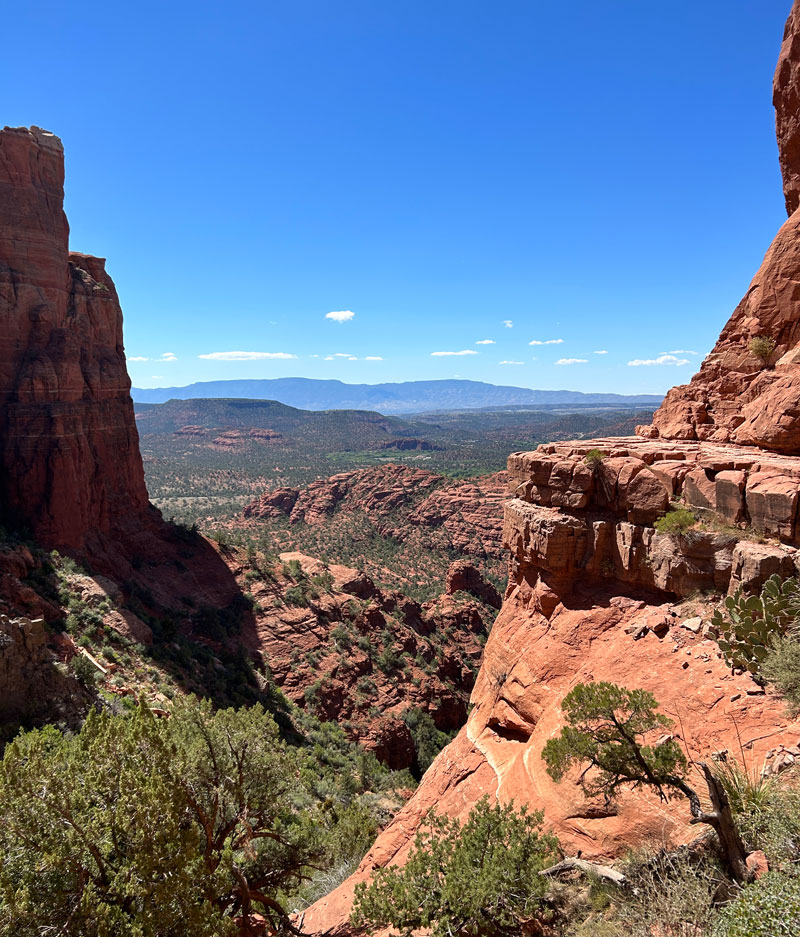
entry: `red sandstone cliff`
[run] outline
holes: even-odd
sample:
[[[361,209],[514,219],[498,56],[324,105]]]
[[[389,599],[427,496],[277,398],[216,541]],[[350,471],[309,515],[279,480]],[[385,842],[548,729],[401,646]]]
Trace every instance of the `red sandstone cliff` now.
[[[68,224],[63,211],[64,152],[58,138],[38,128],[5,128],[0,134],[0,449],[0,511],[13,524],[26,527],[43,543],[61,548],[84,549],[96,537],[116,533],[150,511],[140,456],[122,340],[122,316],[115,288],[100,258],[68,252]]]
[[[238,590],[232,575],[208,543],[197,537],[191,545],[181,541],[148,500],[124,354],[120,303],[103,259],[69,251],[69,227],[63,210],[64,158],[60,139],[43,129],[7,127],[0,132],[0,525],[28,531],[43,546],[86,556],[94,567],[145,586],[159,605],[170,607],[186,595],[215,603],[229,602]],[[176,565],[178,555],[193,562]]]

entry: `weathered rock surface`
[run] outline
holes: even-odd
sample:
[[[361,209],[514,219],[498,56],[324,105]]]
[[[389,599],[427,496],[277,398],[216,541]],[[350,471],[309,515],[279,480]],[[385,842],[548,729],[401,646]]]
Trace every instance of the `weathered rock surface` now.
[[[62,548],[84,549],[89,540],[129,528],[132,520],[149,512],[122,340],[122,318],[115,288],[100,258],[69,252],[67,221],[63,211],[63,151],[58,137],[36,128],[7,128],[0,133],[0,441],[0,512],[14,524],[28,527],[41,542]]]
[[[800,6],[796,1],[786,23],[783,41],[773,83],[773,101],[776,112],[776,129],[787,214],[792,215],[800,205]]]
[[[800,453],[800,318],[797,313],[800,290],[800,222],[797,212],[800,198],[800,8],[796,1],[788,19],[773,86],[779,154],[789,218],[776,236],[746,294],[721,333],[717,343],[689,384],[671,389],[649,427],[640,427],[638,432],[650,437],[739,443],[790,454]],[[754,338],[765,338],[774,344],[774,350],[764,357],[754,353],[749,346]]]
[[[12,617],[0,614],[0,742],[6,741],[20,726],[29,727],[47,722],[61,722],[75,726],[85,711],[89,697],[74,677],[58,666],[55,657],[48,647],[44,620]]]

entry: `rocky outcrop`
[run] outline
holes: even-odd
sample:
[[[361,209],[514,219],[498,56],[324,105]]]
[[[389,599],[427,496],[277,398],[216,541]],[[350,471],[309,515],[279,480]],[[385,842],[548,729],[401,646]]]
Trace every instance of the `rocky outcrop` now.
[[[7,741],[21,726],[29,727],[47,722],[53,722],[76,726],[85,712],[90,697],[73,676],[60,666],[48,646],[46,629],[43,619],[11,617],[0,614],[0,722],[0,743]]]
[[[82,550],[98,539],[129,528],[132,521],[150,512],[140,456],[122,339],[122,317],[116,292],[102,259],[68,251],[68,223],[63,211],[64,154],[58,137],[36,128],[7,128],[0,132],[0,473],[0,511],[12,524],[28,528],[45,545]]]
[[[403,543],[425,527],[447,538],[447,545],[454,551],[475,556],[502,556],[500,512],[506,489],[506,474],[502,472],[473,479],[455,481],[430,471],[399,464],[389,464],[339,474],[313,482],[303,489],[283,487],[269,491],[244,508],[244,519],[255,521],[287,517],[292,524],[306,524],[313,527],[328,525],[336,518],[366,517],[383,534]]]
[[[789,454],[800,454],[800,317],[796,314],[800,293],[800,218],[797,214],[800,197],[800,7],[796,1],[788,20],[774,81],[777,138],[789,220],[780,229],[748,291],[723,330],[718,341],[690,383],[671,389],[649,426],[638,429],[648,437],[740,443]],[[755,338],[767,341],[759,347],[751,344]]]
[[[399,717],[408,709],[418,709],[430,715],[439,729],[450,732],[463,726],[488,627],[484,619],[485,607],[467,597],[442,596],[439,600],[420,604],[399,593],[381,591],[369,577],[357,570],[337,564],[328,565],[298,552],[281,553],[278,564],[271,565],[262,557],[231,553],[228,561],[253,599],[253,619],[243,635],[251,650],[261,653],[277,685],[291,699],[326,720],[338,721],[349,735],[396,769],[413,766],[415,754],[409,731]]]
[[[800,5],[795,3],[786,23],[783,41],[773,83],[773,101],[776,113],[776,126],[779,154],[787,212],[791,216],[800,206]]]

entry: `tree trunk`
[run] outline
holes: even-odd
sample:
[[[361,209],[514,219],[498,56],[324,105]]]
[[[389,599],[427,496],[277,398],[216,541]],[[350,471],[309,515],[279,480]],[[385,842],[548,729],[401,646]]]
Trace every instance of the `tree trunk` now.
[[[746,864],[746,851],[731,811],[730,804],[722,783],[706,763],[700,762],[698,766],[702,769],[712,806],[712,812],[697,819],[712,826],[717,834],[725,857],[734,878],[740,884],[749,881],[752,875]]]

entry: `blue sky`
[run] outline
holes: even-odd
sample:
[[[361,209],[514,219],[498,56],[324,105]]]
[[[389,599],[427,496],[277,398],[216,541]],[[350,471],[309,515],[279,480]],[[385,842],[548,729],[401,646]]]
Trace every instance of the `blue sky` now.
[[[785,215],[774,139],[771,80],[790,0],[675,0],[671,3],[523,0],[318,0],[111,4],[86,1],[79,8],[38,0],[6,16],[0,72],[5,124],[39,124],[61,135],[67,152],[67,205],[73,249],[104,255],[122,298],[131,375],[138,386],[168,386],[203,380],[299,375],[365,382],[461,377],[537,388],[656,393],[688,380],[743,293]]]

